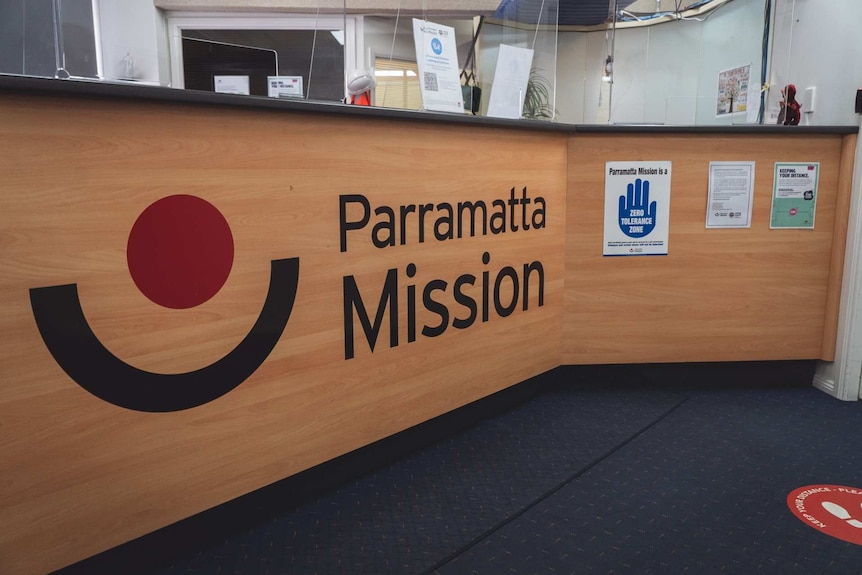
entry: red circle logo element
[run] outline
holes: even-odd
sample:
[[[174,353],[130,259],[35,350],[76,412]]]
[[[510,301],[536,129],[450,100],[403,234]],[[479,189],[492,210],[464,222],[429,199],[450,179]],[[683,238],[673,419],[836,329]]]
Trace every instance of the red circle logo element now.
[[[787,504],[794,515],[809,526],[829,536],[862,546],[862,489],[844,486],[830,485],[810,485],[793,490],[787,497]]]
[[[234,245],[230,228],[224,216],[209,202],[192,195],[172,195],[154,202],[141,213],[132,227],[127,244],[127,262],[133,281],[145,296],[157,304],[174,309],[186,309],[205,303],[219,291],[227,279],[233,263]]]

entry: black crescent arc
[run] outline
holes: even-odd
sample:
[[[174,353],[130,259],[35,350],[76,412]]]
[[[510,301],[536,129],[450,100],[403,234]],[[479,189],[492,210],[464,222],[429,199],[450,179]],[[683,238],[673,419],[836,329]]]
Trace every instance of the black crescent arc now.
[[[259,367],[272,351],[283,333],[295,302],[299,275],[299,258],[290,258],[271,261],[271,277],[267,295],[260,315],[247,335],[232,351],[214,363],[194,371],[176,374],[163,374],[145,371],[130,365],[117,357],[102,344],[91,329],[83,313],[76,284],[70,284],[30,289],[31,304],[37,326],[48,349],[62,369],[78,384],[92,394],[117,406],[144,412],[169,412],[183,410],[198,406],[218,398],[237,387]]]

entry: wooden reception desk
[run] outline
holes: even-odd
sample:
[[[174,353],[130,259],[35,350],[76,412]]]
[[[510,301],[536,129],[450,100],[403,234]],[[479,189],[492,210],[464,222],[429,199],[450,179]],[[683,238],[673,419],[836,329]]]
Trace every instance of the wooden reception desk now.
[[[594,128],[352,108],[147,88],[2,77],[0,84],[0,247],[0,328],[4,345],[0,354],[0,573],[35,574],[55,570],[416,425],[563,364],[803,359],[832,359],[856,136],[853,128]],[[605,161],[672,161],[669,254],[661,257],[602,257]],[[709,161],[756,161],[753,219],[750,229],[705,230]],[[769,230],[774,162],[820,162],[815,229]]]

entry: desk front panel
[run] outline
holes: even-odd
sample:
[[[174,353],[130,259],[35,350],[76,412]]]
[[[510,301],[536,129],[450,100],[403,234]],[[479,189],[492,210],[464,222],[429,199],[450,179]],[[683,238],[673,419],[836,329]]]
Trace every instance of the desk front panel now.
[[[0,93],[0,169],[3,191],[0,201],[0,333],[0,462],[0,572],[44,574],[403,430],[559,365],[562,323],[567,136],[560,134],[238,108]]]
[[[801,359],[830,359],[835,347],[822,351],[825,327],[834,332],[838,306],[828,306],[829,293],[840,294],[841,268],[831,265],[834,253],[843,254],[852,167],[852,154],[842,153],[845,169],[841,171],[842,152],[855,150],[855,136],[798,134],[789,131],[785,134],[588,134],[572,136],[569,143],[569,179],[567,207],[566,296],[562,364],[735,361]],[[667,256],[603,257],[606,163],[610,161],[642,162],[671,161],[671,183]],[[710,161],[755,161],[754,190],[750,229],[706,229]],[[770,229],[775,162],[820,162],[814,229]]]

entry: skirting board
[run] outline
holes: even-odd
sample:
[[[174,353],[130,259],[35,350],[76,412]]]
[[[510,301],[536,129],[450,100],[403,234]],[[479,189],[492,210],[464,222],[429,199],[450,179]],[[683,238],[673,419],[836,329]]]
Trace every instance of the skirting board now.
[[[825,377],[819,374],[815,374],[813,378],[813,386],[818,389],[836,398],[844,400],[852,400],[850,399],[840,397],[837,390],[836,383],[834,380]]]

